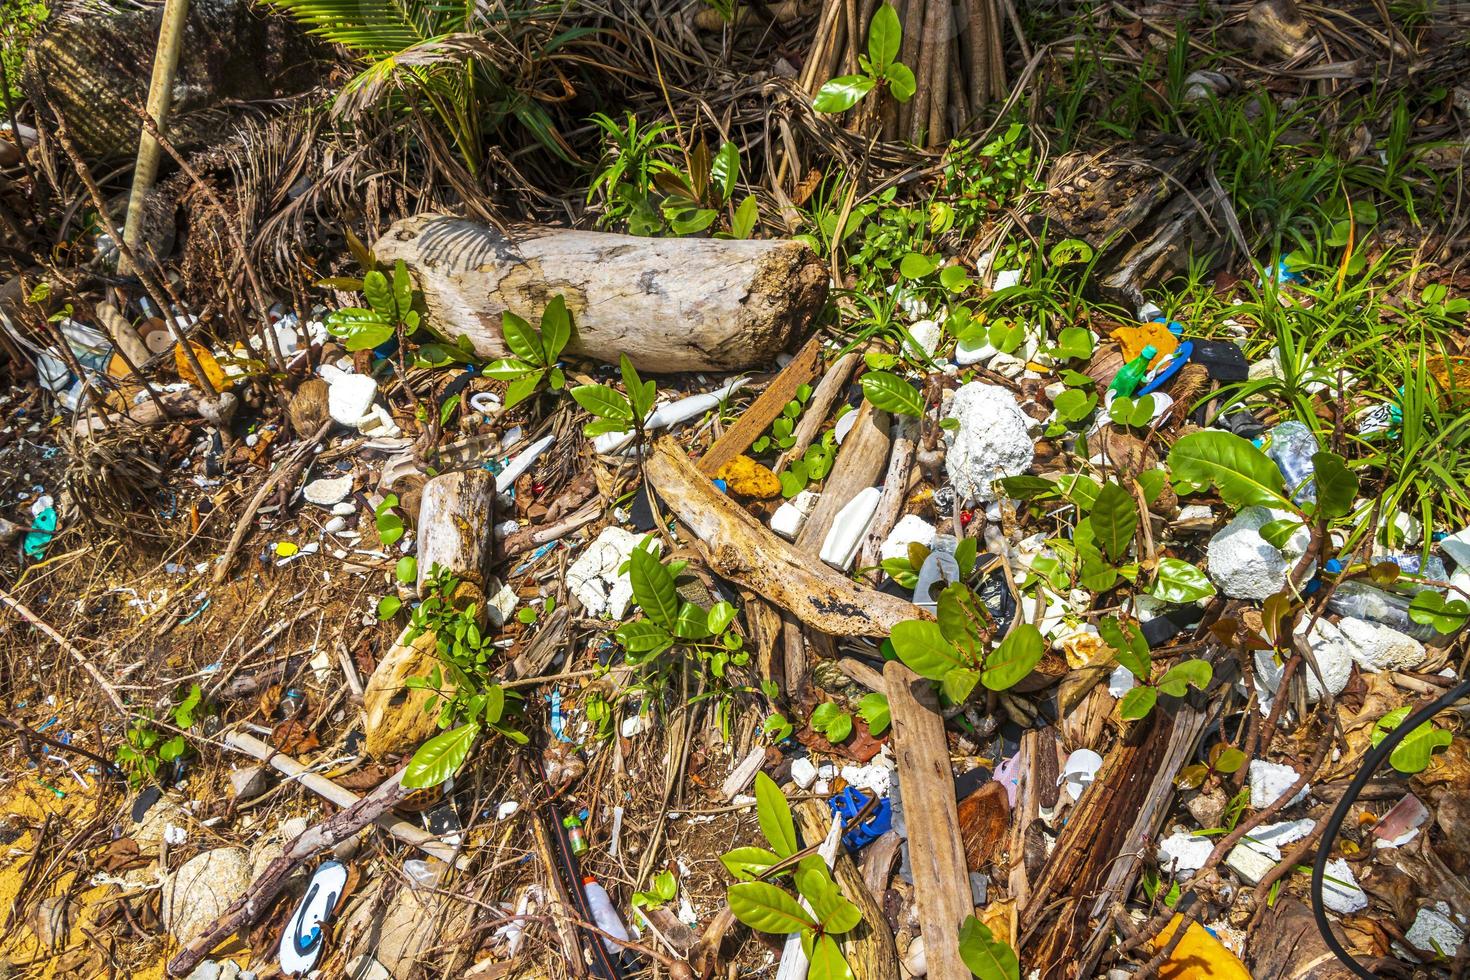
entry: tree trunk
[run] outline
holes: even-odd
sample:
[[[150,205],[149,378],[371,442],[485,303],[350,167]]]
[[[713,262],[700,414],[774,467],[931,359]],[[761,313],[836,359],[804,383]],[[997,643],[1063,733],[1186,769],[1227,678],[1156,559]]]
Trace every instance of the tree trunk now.
[[[642,372],[731,371],[767,365],[776,354],[786,349],[824,305],[828,286],[828,270],[812,250],[796,242],[699,239],[657,239],[554,228],[529,228],[506,234],[483,223],[443,216],[423,215],[397,222],[375,245],[377,259],[390,264],[402,258],[414,274],[436,329],[452,337],[464,334],[482,357],[509,356],[501,331],[501,315],[508,311],[536,324],[549,299],[562,294],[574,319],[568,352],[613,363],[625,352]]]

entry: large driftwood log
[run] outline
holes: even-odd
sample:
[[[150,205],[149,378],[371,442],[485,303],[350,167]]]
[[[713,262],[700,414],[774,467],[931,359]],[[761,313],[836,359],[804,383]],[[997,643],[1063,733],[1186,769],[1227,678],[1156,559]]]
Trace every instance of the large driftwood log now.
[[[508,310],[535,324],[550,298],[562,294],[574,319],[569,352],[615,363],[624,352],[644,372],[733,371],[766,364],[789,344],[824,303],[829,276],[823,263],[803,244],[787,241],[640,238],[606,233],[540,227],[505,233],[484,224],[448,216],[422,215],[397,222],[374,246],[378,260],[391,263],[401,258],[415,275],[432,319],[444,333],[467,335],[481,356],[500,357],[510,354],[501,334],[501,315]]]
[[[494,477],[487,470],[475,469],[436,476],[423,487],[418,520],[418,592],[423,595],[427,580],[436,566],[446,569],[479,593],[470,597],[483,608],[483,601],[489,591],[489,571],[493,555],[493,510],[496,494]]]

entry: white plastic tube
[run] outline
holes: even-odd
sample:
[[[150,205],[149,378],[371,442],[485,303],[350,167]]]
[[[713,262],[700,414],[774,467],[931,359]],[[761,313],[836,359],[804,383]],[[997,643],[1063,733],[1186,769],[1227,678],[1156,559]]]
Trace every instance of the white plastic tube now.
[[[645,419],[644,430],[649,431],[672,426],[699,416],[717,407],[731,395],[749,382],[748,378],[742,377],[713,392],[696,395],[656,406]],[[617,433],[606,433],[595,438],[593,443],[595,451],[600,454],[616,453],[631,443],[634,435],[630,432]]]

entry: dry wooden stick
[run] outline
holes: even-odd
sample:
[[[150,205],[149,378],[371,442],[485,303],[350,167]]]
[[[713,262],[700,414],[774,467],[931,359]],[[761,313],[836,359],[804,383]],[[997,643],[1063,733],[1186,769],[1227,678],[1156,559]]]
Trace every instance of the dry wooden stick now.
[[[294,482],[296,476],[304,466],[316,442],[326,435],[334,423],[329,419],[323,423],[311,437],[295,448],[288,458],[276,467],[271,474],[262,484],[255,495],[242,513],[225,551],[215,569],[212,579],[214,585],[222,585],[228,575],[233,559],[251,528],[254,516],[269,494],[280,484]]]
[[[0,589],[0,602],[8,606],[24,620],[44,634],[64,650],[89,676],[107,697],[121,716],[126,720],[131,716],[116,689],[106,679],[86,655],[48,624],[16,599]]]
[[[907,419],[899,419],[894,427],[891,453],[881,498],[872,522],[861,546],[858,561],[859,567],[878,566],[882,544],[897,522],[905,501],[916,448],[914,423]],[[876,585],[882,571],[869,572],[870,582]]]
[[[869,890],[860,871],[845,849],[840,848],[831,870],[844,895],[856,904],[862,913],[862,925],[847,935],[845,945],[846,958],[856,980],[889,980],[900,975],[895,941],[881,907]],[[812,800],[804,800],[793,806],[794,815],[804,840],[820,842],[824,838],[832,818],[827,807]]]
[[[701,471],[712,476],[722,467],[745,451],[782,412],[786,405],[794,399],[798,388],[815,377],[821,354],[822,341],[819,335],[812,337],[748,408],[741,415],[708,449],[698,464]]]
[[[302,862],[345,841],[404,799],[411,791],[402,785],[401,769],[356,803],[303,832],[288,845],[282,855],[270,863],[252,883],[249,889],[238,899],[206,930],[182,949],[167,965],[169,974],[176,977],[186,976],[224,939],[251,926],[268,911],[273,901],[285,886],[291,871]]]
[[[791,461],[801,457],[814,440],[817,432],[824,423],[834,403],[839,399],[859,361],[859,354],[854,350],[837,359],[827,370],[813,392],[793,432],[794,444],[781,454],[773,468],[778,474],[784,471]]]

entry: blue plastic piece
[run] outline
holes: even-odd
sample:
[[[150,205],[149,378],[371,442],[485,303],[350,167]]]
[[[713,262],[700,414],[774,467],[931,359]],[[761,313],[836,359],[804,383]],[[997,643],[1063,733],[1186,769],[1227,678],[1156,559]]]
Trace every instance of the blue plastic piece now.
[[[1341,560],[1337,559],[1329,559],[1323,563],[1323,570],[1331,574],[1337,574],[1341,572],[1345,566]]]
[[[1151,393],[1170,381],[1189,360],[1193,352],[1193,344],[1189,341],[1182,341],[1174,351],[1167,355],[1166,360],[1149,376],[1144,385],[1139,388],[1134,397],[1140,397]]]
[[[725,480],[721,479],[714,479],[712,482],[718,490],[722,493],[728,494],[728,486]]]
[[[849,851],[856,852],[892,828],[892,803],[886,798],[881,798],[873,814],[867,821],[852,828],[843,835],[843,843]],[[840,793],[829,798],[827,802],[832,811],[847,821],[852,820],[867,805],[868,799],[854,787],[848,786]]]

